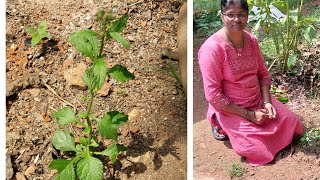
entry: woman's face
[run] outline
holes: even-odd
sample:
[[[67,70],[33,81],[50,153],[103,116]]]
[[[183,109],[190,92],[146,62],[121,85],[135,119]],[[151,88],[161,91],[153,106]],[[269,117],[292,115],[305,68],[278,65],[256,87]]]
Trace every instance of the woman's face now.
[[[221,17],[225,27],[231,32],[235,32],[242,31],[246,28],[247,20],[248,20],[248,16],[247,12],[243,9],[242,9],[240,5],[236,3],[237,4],[231,5],[230,5],[226,8],[224,10],[221,15]]]

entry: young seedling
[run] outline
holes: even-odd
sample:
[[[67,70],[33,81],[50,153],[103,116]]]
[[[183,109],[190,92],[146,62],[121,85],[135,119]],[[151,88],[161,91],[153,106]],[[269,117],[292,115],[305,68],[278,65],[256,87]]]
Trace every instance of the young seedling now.
[[[134,79],[134,75],[129,72],[126,68],[120,65],[116,65],[108,70],[105,59],[106,55],[102,54],[104,45],[107,40],[113,39],[121,43],[124,47],[129,48],[129,42],[120,34],[128,21],[128,15],[123,15],[120,19],[115,19],[112,10],[109,11],[99,10],[96,16],[101,28],[97,31],[87,29],[76,33],[71,34],[69,41],[74,45],[77,50],[92,61],[92,65],[86,69],[85,73],[82,78],[88,88],[89,94],[85,99],[87,103],[86,111],[75,113],[71,107],[66,107],[54,113],[52,117],[57,119],[59,125],[66,125],[71,123],[75,123],[84,126],[83,133],[79,140],[80,143],[76,143],[72,133],[64,129],[57,130],[52,137],[51,142],[56,149],[67,152],[73,152],[74,157],[70,159],[62,159],[52,160],[49,166],[52,169],[57,169],[58,173],[56,179],[67,180],[73,180],[77,178],[81,180],[88,179],[97,180],[102,179],[103,173],[103,164],[99,157],[104,156],[108,157],[113,165],[116,161],[119,153],[128,149],[123,145],[117,143],[118,134],[116,129],[128,120],[128,116],[122,113],[115,111],[107,112],[101,117],[97,117],[91,114],[93,99],[97,92],[103,85],[107,76],[110,76],[121,82],[125,82],[129,80]],[[111,139],[111,144],[107,148],[101,147],[98,138],[99,133],[103,139]],[[106,149],[97,152],[97,147]],[[97,124],[97,128],[93,129],[93,124]],[[110,171],[111,177],[114,178],[114,174]],[[107,168],[109,168],[107,163]]]
[[[314,130],[312,129],[308,131],[299,139],[299,144],[303,145],[304,147],[309,146],[320,146],[320,129],[316,129]]]
[[[36,29],[33,27],[26,27],[25,29],[32,37],[31,44],[33,47],[39,43],[43,38],[47,38],[50,39],[51,37],[51,35],[47,32],[46,31],[46,27],[47,23],[45,19],[44,21],[42,21],[37,29]]]
[[[235,177],[239,177],[243,176],[244,172],[245,169],[239,164],[234,162],[233,164],[232,162],[232,166],[230,170],[229,169],[229,174],[231,178]]]

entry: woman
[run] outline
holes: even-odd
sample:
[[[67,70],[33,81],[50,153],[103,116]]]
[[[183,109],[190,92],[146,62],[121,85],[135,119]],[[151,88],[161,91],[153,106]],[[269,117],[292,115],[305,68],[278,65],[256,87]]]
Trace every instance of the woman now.
[[[303,134],[303,127],[298,117],[293,113],[284,105],[275,98],[270,95],[271,80],[263,60],[257,41],[254,36],[245,30],[248,18],[248,3],[244,0],[221,0],[221,18],[225,26],[207,39],[201,47],[198,54],[199,63],[203,79],[206,99],[209,103],[208,118],[214,129],[215,138],[222,140],[229,138],[232,146],[236,153],[246,158],[251,166],[263,165],[270,162],[274,159],[275,154],[288,145],[292,140],[294,134]],[[224,130],[220,132],[218,127],[220,127]]]

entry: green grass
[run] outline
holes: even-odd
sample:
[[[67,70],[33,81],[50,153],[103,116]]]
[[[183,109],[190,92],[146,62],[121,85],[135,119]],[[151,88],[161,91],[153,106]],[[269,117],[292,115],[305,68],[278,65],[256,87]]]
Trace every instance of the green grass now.
[[[229,174],[231,178],[235,177],[239,177],[243,176],[245,170],[244,167],[243,168],[240,164],[236,163],[232,163],[232,166],[230,170],[229,169]]]

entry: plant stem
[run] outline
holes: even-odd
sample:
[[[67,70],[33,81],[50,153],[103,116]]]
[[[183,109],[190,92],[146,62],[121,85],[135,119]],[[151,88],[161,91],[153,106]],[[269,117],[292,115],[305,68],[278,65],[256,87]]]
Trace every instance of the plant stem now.
[[[87,112],[87,114],[88,116],[90,114],[93,102],[93,98],[94,94],[93,94],[92,90],[90,90],[89,103],[88,101]],[[86,117],[86,118],[89,129],[89,143],[91,143],[92,135],[92,126],[91,121],[89,117],[89,116]]]
[[[103,34],[101,38],[101,41],[99,55],[98,54],[99,58],[101,57],[104,45],[105,35],[106,35],[104,31]]]

